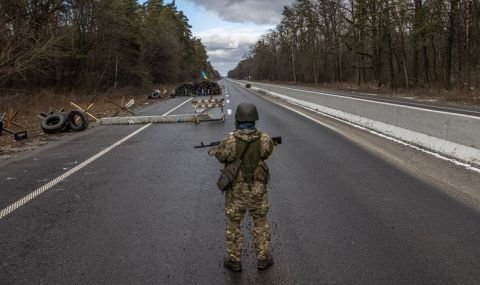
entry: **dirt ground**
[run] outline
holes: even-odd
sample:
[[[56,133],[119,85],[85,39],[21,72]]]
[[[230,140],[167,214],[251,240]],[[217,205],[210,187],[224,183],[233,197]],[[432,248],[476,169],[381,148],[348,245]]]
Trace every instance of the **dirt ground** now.
[[[28,139],[20,141],[15,141],[13,136],[4,131],[0,137],[0,159],[7,159],[21,152],[34,149],[51,141],[61,140],[65,137],[77,134],[72,132],[50,135],[44,134],[40,125],[41,120],[36,116],[41,112],[47,113],[50,107],[56,112],[63,108],[67,111],[77,109],[69,104],[73,102],[84,108],[92,101],[94,106],[88,111],[98,118],[113,116],[118,110],[118,107],[109,102],[105,98],[112,100],[119,105],[123,97],[125,103],[131,99],[135,99],[135,103],[131,109],[133,112],[159,100],[164,100],[167,98],[159,99],[147,99],[147,96],[155,89],[162,90],[166,89],[168,94],[175,86],[156,86],[153,88],[125,88],[114,90],[110,90],[104,93],[90,94],[57,94],[46,91],[33,94],[13,94],[0,96],[0,118],[5,111],[7,115],[11,112],[19,111],[18,115],[15,117],[14,122],[23,126],[27,131],[28,135]],[[22,129],[18,127],[11,126],[8,128],[16,132]],[[123,116],[129,115],[129,113],[123,112],[118,115]],[[90,128],[96,125],[91,121]]]

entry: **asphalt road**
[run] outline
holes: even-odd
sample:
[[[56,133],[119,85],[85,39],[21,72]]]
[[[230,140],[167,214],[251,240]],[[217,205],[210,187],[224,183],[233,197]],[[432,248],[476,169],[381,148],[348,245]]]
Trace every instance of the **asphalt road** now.
[[[229,95],[227,108],[234,110],[239,102],[254,102],[260,111],[259,129],[273,135],[283,137],[284,144],[276,148],[269,162],[272,174],[269,192],[272,209],[269,216],[275,265],[266,272],[257,272],[252,241],[247,231],[242,273],[232,273],[222,268],[222,259],[225,253],[223,198],[214,185],[221,165],[206,153],[207,149],[193,149],[194,144],[218,140],[234,126],[233,116],[227,116],[226,123],[216,122],[149,125],[138,133],[0,220],[0,284],[333,284],[480,284],[480,215],[478,209],[472,209],[451,198],[435,187],[385,161],[325,127],[263,99],[237,85],[225,82]],[[4,208],[78,165],[143,126],[103,126],[91,129],[68,140],[0,163],[0,210]],[[144,110],[143,114],[164,114],[187,99],[176,98]],[[185,104],[172,112],[178,114],[191,112],[191,104]],[[244,226],[251,228],[251,220],[247,219]]]
[[[371,101],[400,105],[413,107],[421,109],[440,111],[450,113],[467,115],[480,117],[480,107],[463,104],[452,104],[427,100],[421,101],[417,99],[411,99],[404,97],[398,97],[366,93],[339,91],[324,90],[316,88],[302,86],[283,84],[277,84],[243,81],[239,81],[243,83],[249,83],[257,87],[267,89],[273,91],[281,91],[278,93],[309,101],[319,95],[318,94],[338,96],[353,98]]]

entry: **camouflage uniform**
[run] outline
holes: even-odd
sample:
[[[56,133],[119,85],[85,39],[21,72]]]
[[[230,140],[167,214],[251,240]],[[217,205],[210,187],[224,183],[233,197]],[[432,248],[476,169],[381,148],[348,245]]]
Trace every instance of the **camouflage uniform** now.
[[[256,130],[251,130],[241,129],[229,134],[222,140],[220,144],[209,151],[209,155],[215,155],[220,162],[228,164],[232,162],[241,155],[239,143],[252,142],[244,158],[245,163],[246,157],[253,152],[257,152],[258,163],[251,170],[252,172],[250,176],[254,179],[246,179],[248,170],[241,167],[232,188],[226,191],[225,200],[225,212],[227,217],[226,240],[227,251],[232,261],[239,262],[241,257],[243,242],[243,235],[241,229],[241,223],[247,210],[254,220],[254,226],[251,233],[254,239],[257,258],[260,260],[265,260],[269,254],[270,235],[267,220],[267,214],[269,210],[269,206],[267,196],[267,185],[269,177],[269,172],[268,167],[265,161],[270,155],[273,149],[273,142],[269,136]]]

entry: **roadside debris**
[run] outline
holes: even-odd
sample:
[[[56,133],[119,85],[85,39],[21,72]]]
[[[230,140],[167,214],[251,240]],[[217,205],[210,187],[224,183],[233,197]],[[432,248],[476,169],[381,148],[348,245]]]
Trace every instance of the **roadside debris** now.
[[[135,103],[134,99],[132,99],[129,101],[125,103],[125,96],[123,96],[120,104],[118,104],[112,100],[106,97],[104,97],[107,101],[114,105],[118,107],[118,109],[112,116],[112,117],[116,117],[117,116],[121,113],[124,112],[129,113],[134,116],[136,116],[136,114],[128,108],[131,108],[134,104]]]
[[[248,83],[244,86],[247,88],[251,88],[251,84]]]
[[[154,90],[152,93],[147,96],[147,99],[168,99],[166,98],[171,97],[171,94],[168,94],[168,92],[165,88],[163,91],[158,90]]]
[[[69,112],[67,118],[67,122],[70,129],[77,132],[85,130],[88,126],[89,122],[88,117],[89,116],[82,111],[77,109]]]
[[[6,112],[1,115],[0,120],[0,136],[2,135],[3,131],[13,135],[14,139],[18,141],[18,140],[22,140],[27,139],[28,135],[27,136],[27,132],[23,126],[19,124],[14,121],[15,117],[19,114],[19,110],[13,111],[15,110],[10,110],[8,114],[8,117]],[[14,131],[9,128],[12,126],[22,129],[19,131]]]
[[[161,92],[160,90],[155,90],[151,93],[153,94],[148,95],[147,98],[148,99],[157,99],[161,98],[162,93]]]
[[[89,111],[93,106],[95,104],[91,103],[87,106],[84,108],[81,107],[73,102],[70,102],[71,105],[79,110],[83,112],[94,121],[98,121],[98,119],[92,114]]]
[[[45,134],[55,134],[63,132],[72,131],[78,132],[84,130],[88,127],[89,123],[88,116],[85,112],[79,109],[68,112],[64,112],[64,109],[62,109],[57,112],[53,112],[51,107],[47,113],[39,113],[38,116],[41,120],[41,128]]]

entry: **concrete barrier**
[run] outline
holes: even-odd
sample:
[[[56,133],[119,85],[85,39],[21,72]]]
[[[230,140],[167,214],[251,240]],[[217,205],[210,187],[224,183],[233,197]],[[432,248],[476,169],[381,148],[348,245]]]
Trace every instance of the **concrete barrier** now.
[[[320,92],[296,89],[287,87],[278,87],[268,84],[249,82],[253,90],[262,91],[269,95],[274,96],[294,104],[330,115],[362,126],[392,137],[470,164],[480,167],[480,118],[472,116],[425,109],[395,104],[348,97]],[[243,86],[244,83],[234,82]]]
[[[130,117],[110,117],[102,118],[98,121],[102,125],[117,125],[136,124],[159,123],[170,123],[189,122],[193,122],[195,116],[134,116]]]
[[[193,114],[187,114],[185,115],[174,115],[160,116],[156,115],[152,116],[143,116],[121,117],[111,117],[101,118],[99,121],[100,125],[122,125],[137,124],[160,123],[179,123],[190,122],[213,121],[219,121],[220,119],[210,117],[206,114],[197,115]]]

